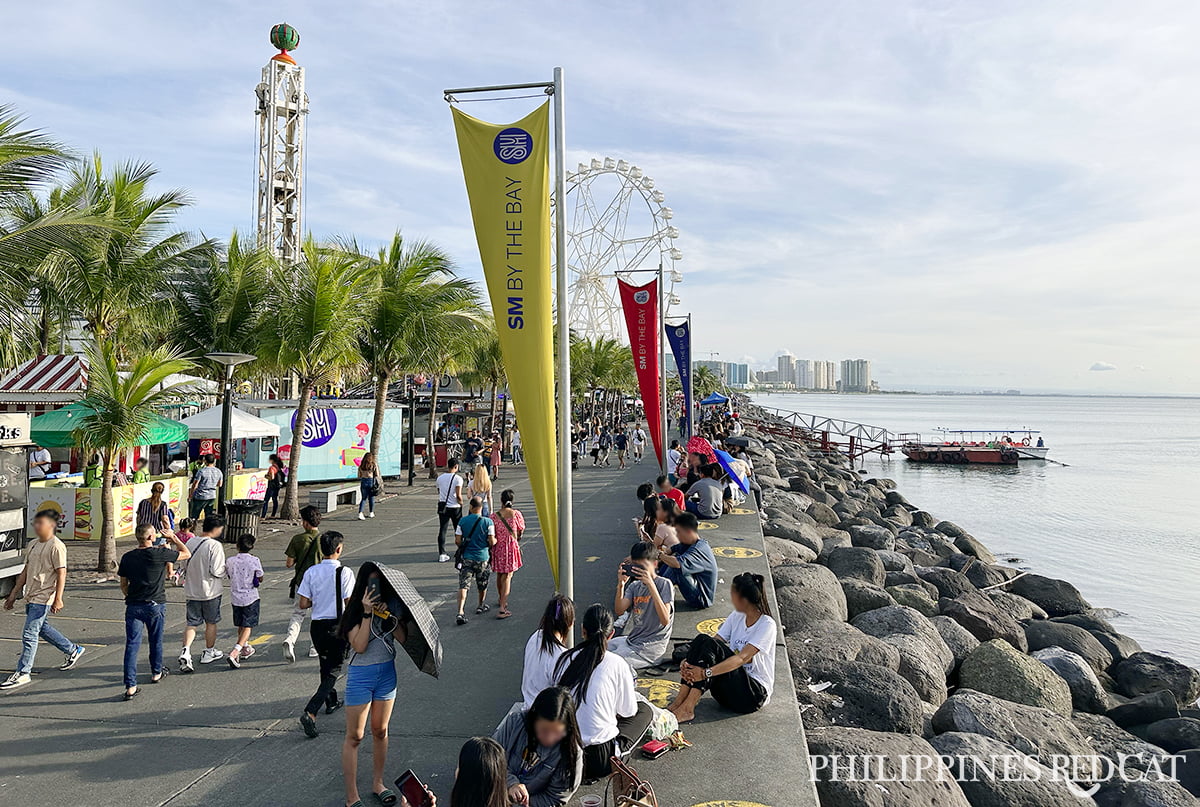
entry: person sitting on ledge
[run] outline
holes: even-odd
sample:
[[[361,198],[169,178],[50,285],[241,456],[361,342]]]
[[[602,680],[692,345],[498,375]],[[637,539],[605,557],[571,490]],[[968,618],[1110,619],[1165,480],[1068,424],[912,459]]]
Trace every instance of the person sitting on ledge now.
[[[625,626],[623,635],[609,640],[608,650],[626,659],[635,670],[658,664],[668,648],[672,632],[674,615],[673,602],[674,591],[671,582],[656,575],[655,571],[660,556],[659,549],[651,543],[640,542],[632,546],[629,558],[619,566],[614,608],[614,613],[619,617],[627,612],[631,614]]]
[[[699,537],[697,519],[693,513],[680,513],[675,520],[675,531],[679,542],[659,558],[664,567],[659,574],[678,586],[685,602],[693,608],[702,609],[710,607],[713,603],[718,574],[716,560],[709,543]]]
[[[687,658],[681,665],[681,687],[669,709],[682,724],[693,719],[696,706],[705,692],[710,691],[717,702],[726,709],[742,714],[755,713],[769,702],[774,686],[777,627],[766,600],[763,575],[743,573],[732,579],[731,598],[735,609],[719,628],[715,637],[702,633],[692,640]]]
[[[703,466],[701,470],[703,477],[689,487],[687,494],[686,509],[700,518],[705,519],[717,519],[722,515],[725,492],[723,485],[718,481],[722,473],[721,467],[714,462]]]

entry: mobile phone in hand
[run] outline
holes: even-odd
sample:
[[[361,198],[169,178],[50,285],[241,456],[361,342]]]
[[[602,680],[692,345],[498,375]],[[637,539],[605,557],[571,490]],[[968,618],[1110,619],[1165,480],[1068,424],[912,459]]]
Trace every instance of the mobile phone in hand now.
[[[404,772],[400,777],[395,780],[394,785],[411,807],[423,807],[427,800],[425,787],[410,768]]]

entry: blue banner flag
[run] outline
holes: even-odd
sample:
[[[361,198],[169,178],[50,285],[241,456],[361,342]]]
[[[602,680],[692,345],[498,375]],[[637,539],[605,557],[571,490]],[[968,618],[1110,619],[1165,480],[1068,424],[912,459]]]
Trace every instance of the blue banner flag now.
[[[676,363],[684,396],[684,438],[692,435],[693,409],[691,372],[692,374],[690,320],[677,324],[664,324],[665,334]]]

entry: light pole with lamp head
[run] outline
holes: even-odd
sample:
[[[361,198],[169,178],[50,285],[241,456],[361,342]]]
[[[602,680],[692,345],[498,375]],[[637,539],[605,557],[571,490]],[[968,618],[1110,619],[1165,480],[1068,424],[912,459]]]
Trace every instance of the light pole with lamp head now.
[[[219,464],[218,465],[222,475],[222,483],[218,489],[218,500],[217,505],[218,513],[225,514],[225,484],[229,467],[229,458],[232,448],[231,429],[232,407],[232,386],[234,370],[236,366],[256,360],[256,356],[247,354],[227,352],[206,353],[204,357],[224,367],[222,390],[222,413]]]

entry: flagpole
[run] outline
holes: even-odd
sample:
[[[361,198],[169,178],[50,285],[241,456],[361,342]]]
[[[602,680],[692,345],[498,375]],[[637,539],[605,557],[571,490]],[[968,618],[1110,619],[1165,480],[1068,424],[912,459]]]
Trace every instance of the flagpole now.
[[[660,387],[660,426],[661,444],[660,467],[662,475],[667,475],[667,469],[666,448],[668,439],[666,389],[666,370],[665,351],[666,347],[665,330],[665,303],[663,269],[662,261],[660,260],[657,272],[658,312],[657,334],[660,341],[659,359]]]
[[[566,597],[574,598],[573,564],[571,448],[571,405],[570,328],[566,244],[565,133],[564,84],[562,67],[555,67],[553,75],[553,108],[555,152],[555,222],[557,329],[559,353],[558,392],[558,566],[559,590]]]
[[[686,430],[685,441],[691,437],[693,433],[694,401],[694,392],[692,366],[692,344],[694,340],[694,334],[692,330],[692,314],[687,314],[689,347],[687,358],[688,365],[687,372],[687,380],[688,386],[686,400],[688,408],[686,419]]]

